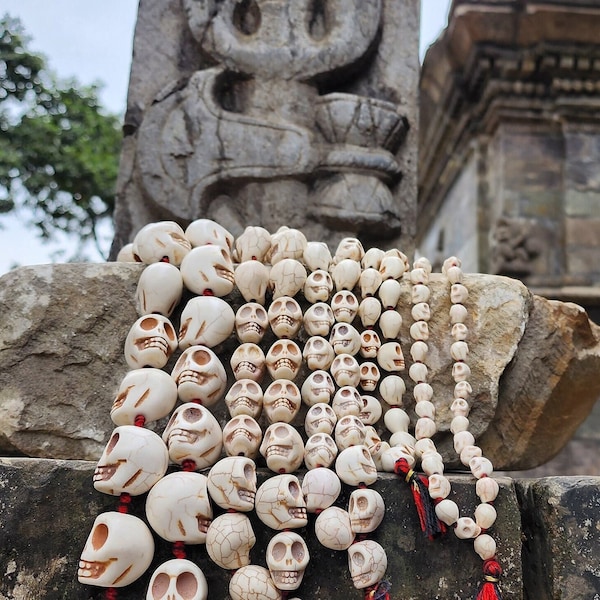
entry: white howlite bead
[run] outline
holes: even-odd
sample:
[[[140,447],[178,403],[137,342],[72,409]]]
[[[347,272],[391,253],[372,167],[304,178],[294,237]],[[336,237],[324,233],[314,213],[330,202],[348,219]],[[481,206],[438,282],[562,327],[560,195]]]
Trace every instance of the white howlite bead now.
[[[379,392],[383,400],[390,406],[402,406],[402,396],[406,390],[405,384],[402,378],[397,375],[388,375],[381,380],[379,386]]]
[[[468,467],[472,458],[478,457],[482,456],[482,450],[478,446],[472,445],[467,445],[461,450],[460,455],[460,460],[463,465]]]
[[[423,363],[413,363],[409,368],[409,377],[416,383],[418,383],[426,381],[428,377],[428,370],[427,366]]]
[[[463,279],[463,273],[461,268],[457,266],[452,267],[448,268],[446,274],[451,284],[461,283]]]
[[[459,509],[457,505],[454,501],[448,499],[444,499],[435,505],[435,511],[438,519],[445,523],[446,525],[450,526],[457,522],[459,518]]]
[[[468,329],[464,323],[455,323],[452,327],[451,331],[451,335],[456,341],[460,341],[465,340],[468,336]]]
[[[477,506],[474,514],[476,523],[484,530],[490,529],[496,521],[497,515],[496,509],[491,504],[487,503],[482,503]]]
[[[455,256],[451,256],[446,259],[443,263],[442,268],[442,273],[446,275],[447,276],[448,269],[452,267],[458,267],[460,268],[462,263],[461,262],[459,258]]]
[[[381,315],[379,319],[379,326],[384,338],[393,340],[398,339],[402,323],[402,316],[395,310],[385,310]]]
[[[472,392],[472,388],[468,381],[461,381],[456,383],[454,390],[454,398],[460,398],[465,399],[469,398],[469,397]]]
[[[463,304],[468,298],[469,293],[467,288],[463,284],[457,283],[451,286],[450,298],[453,305],[458,303]]]
[[[395,447],[403,447],[407,452],[407,449],[411,449],[411,454],[415,453],[413,449],[416,443],[416,439],[409,433],[405,431],[397,431],[391,435],[389,440],[390,446]]]
[[[417,458],[421,458],[421,457],[429,452],[437,452],[436,447],[433,441],[429,438],[424,438],[417,440],[414,447],[415,455]]]
[[[443,499],[447,497],[450,493],[451,489],[451,485],[448,479],[444,476],[440,474],[434,474],[429,477],[429,494],[431,498],[436,499]]]
[[[455,450],[458,455],[466,446],[470,445],[474,445],[475,439],[472,433],[468,431],[461,431],[454,435],[453,441]]]
[[[493,465],[490,460],[484,457],[473,457],[469,463],[469,467],[472,473],[476,478],[480,479],[485,477],[489,477],[493,472]]]
[[[429,279],[429,273],[425,269],[421,268],[415,268],[410,271],[410,279],[411,283],[416,284],[424,284],[428,283]]]
[[[430,261],[425,257],[420,257],[414,261],[413,266],[414,269],[421,268],[425,270],[429,275],[432,271],[432,266]]]
[[[437,453],[428,453],[423,456],[421,462],[421,468],[424,473],[428,476],[435,474],[441,475],[444,471],[444,465],[442,457]]]
[[[458,341],[451,344],[450,350],[451,356],[455,361],[465,361],[469,353],[469,349],[467,343],[463,341]]]
[[[461,398],[455,398],[452,403],[451,408],[450,406],[452,412],[455,417],[458,416],[468,417],[470,410],[469,404],[465,399]]]
[[[454,530],[457,537],[461,539],[470,539],[475,538],[481,533],[481,529],[475,522],[472,518],[468,517],[461,517],[456,521],[456,525]]]
[[[401,293],[401,285],[396,279],[387,279],[382,282],[378,290],[378,295],[385,309],[396,309]]]
[[[415,411],[418,416],[422,418],[426,418],[435,419],[435,406],[432,402],[428,401],[419,401],[415,407]]]
[[[415,437],[418,439],[426,438],[426,437],[430,438],[436,433],[437,429],[435,422],[431,419],[427,418],[419,418],[415,426]]]
[[[368,296],[374,296],[382,282],[382,277],[377,268],[368,268],[363,270],[359,278],[359,287],[361,292],[361,296],[364,298]]]
[[[429,321],[431,317],[431,310],[429,304],[426,302],[419,302],[412,307],[411,311],[411,315],[414,321]]]
[[[464,416],[455,416],[451,422],[450,429],[453,434],[463,431],[468,430],[470,424],[468,418]]]
[[[382,309],[380,301],[376,298],[372,296],[368,296],[363,299],[360,304],[358,310],[358,315],[364,328],[372,327],[376,324],[381,315]]]
[[[426,358],[428,351],[428,345],[424,342],[419,340],[413,343],[410,349],[410,353],[413,361],[418,362],[423,362]]]
[[[420,284],[412,285],[411,294],[411,300],[412,304],[424,303],[428,302],[430,297],[431,291],[429,287],[425,285]]]
[[[429,331],[427,322],[423,321],[417,321],[411,325],[410,330],[410,335],[413,340],[418,341],[427,341],[429,337]]]
[[[369,248],[365,253],[361,261],[361,265],[364,270],[372,268],[378,270],[385,253],[383,250],[376,248]]]
[[[400,408],[391,408],[384,414],[384,424],[391,433],[395,433],[399,431],[407,432],[410,424],[410,418],[404,410]]]
[[[488,503],[493,502],[496,498],[499,492],[499,486],[496,480],[489,477],[484,478],[480,479],[476,482],[476,493],[482,503]]]
[[[449,313],[452,325],[453,324],[459,323],[463,323],[467,320],[468,312],[465,306],[461,304],[454,304],[450,309]]]
[[[413,388],[413,393],[414,397],[417,402],[426,401],[430,401],[433,396],[433,388],[427,383],[419,383]]]
[[[393,446],[383,452],[381,458],[381,464],[384,472],[393,473],[396,461],[403,457],[407,461],[408,465],[411,469],[415,466],[415,458],[404,450],[401,446]]]
[[[474,541],[474,550],[480,557],[483,561],[493,558],[496,554],[496,543],[494,539],[487,534],[480,534]]]
[[[465,381],[469,379],[471,375],[471,369],[466,363],[462,362],[456,362],[453,364],[452,375],[455,382]]]

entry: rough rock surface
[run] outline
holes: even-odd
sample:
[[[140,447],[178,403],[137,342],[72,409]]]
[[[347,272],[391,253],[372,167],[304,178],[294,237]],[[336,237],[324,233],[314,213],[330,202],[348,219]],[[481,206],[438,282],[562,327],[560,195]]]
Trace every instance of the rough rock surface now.
[[[101,265],[63,265],[21,268],[0,279],[0,453],[48,458],[98,460],[113,427],[108,414],[118,386],[128,369],[122,354],[123,342],[136,317],[134,298],[136,284],[143,265],[112,263]],[[591,409],[600,391],[600,382],[596,375],[600,367],[599,331],[576,306],[535,298],[519,281],[497,276],[469,275],[464,279],[469,290],[470,364],[473,390],[470,430],[481,439],[482,448],[498,470],[529,468],[541,464],[557,453]],[[458,466],[449,431],[452,390],[447,282],[432,277],[429,367],[435,393],[440,433],[436,442],[450,467]],[[400,339],[408,366],[410,359],[410,284],[405,284],[399,307],[405,324]],[[228,354],[236,343],[234,336],[218,350],[230,375]],[[411,382],[404,371],[408,389],[403,399],[414,420]],[[235,311],[241,303],[241,298],[234,293],[228,298]],[[162,432],[163,423],[156,423],[154,429]],[[164,368],[169,371],[176,357]],[[220,414],[223,425],[227,415]],[[177,313],[172,320],[178,326]]]
[[[94,463],[14,458],[0,459],[0,504],[3,508],[0,523],[0,563],[3,575],[0,581],[0,600],[62,599],[99,600],[104,597],[104,589],[79,584],[77,580],[78,561],[95,518],[102,512],[116,510],[117,498],[97,493],[92,486]],[[386,499],[386,515],[382,524],[370,538],[379,542],[388,552],[388,567],[386,578],[392,585],[392,597],[418,599],[451,597],[460,600],[472,599],[481,579],[481,560],[474,552],[470,541],[460,540],[450,531],[442,540],[430,541],[421,533],[409,488],[394,475],[380,474],[380,480],[373,486]],[[314,536],[314,514],[307,526],[298,531],[307,541],[311,558],[307,573],[298,595],[315,600],[361,598],[363,594],[354,588],[348,572],[346,551],[329,550],[321,546]],[[501,587],[512,600],[522,600],[520,521],[519,509],[511,479],[499,479],[501,490],[495,505],[499,515],[492,532],[497,542],[499,559],[505,569]],[[207,578],[210,598],[230,599],[227,591],[230,575],[212,563],[203,545],[186,547],[187,557],[198,564]],[[152,572],[160,563],[173,558],[171,544],[155,536],[156,549],[154,559],[148,572],[132,585],[119,590],[119,600],[138,600],[144,596]],[[476,499],[472,477],[452,476],[452,496],[465,514],[472,514]],[[264,555],[268,542],[275,532],[264,526],[252,512],[250,516],[257,541],[251,553],[252,563],[266,566]],[[145,496],[132,498],[130,513],[144,519]],[[345,507],[351,490],[345,487],[337,504]],[[259,483],[269,474],[260,472]]]

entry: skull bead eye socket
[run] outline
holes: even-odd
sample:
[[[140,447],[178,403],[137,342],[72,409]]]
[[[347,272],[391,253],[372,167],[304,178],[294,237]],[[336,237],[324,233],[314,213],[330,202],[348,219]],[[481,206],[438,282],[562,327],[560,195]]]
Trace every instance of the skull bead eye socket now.
[[[281,543],[282,542],[278,542],[272,546],[271,552],[274,559],[279,562],[285,557],[287,548],[286,548],[285,544]]]
[[[275,383],[271,384],[270,389],[271,393],[278,395],[282,392],[283,386],[282,384],[278,382],[273,382]]]
[[[297,561],[301,561],[304,559],[305,555],[305,549],[303,545],[299,542],[294,542],[291,548],[291,552],[294,557]]]
[[[294,344],[290,343],[292,344],[288,344],[287,349],[287,350],[292,356],[296,356],[300,354],[299,348]]]
[[[244,468],[244,477],[248,480],[250,480],[254,478],[254,470],[251,464],[246,464]]]
[[[321,350],[323,347],[324,349],[324,344],[323,340],[315,340],[312,345],[313,345],[316,350]]]
[[[170,577],[165,573],[159,573],[155,578],[152,587],[152,594],[153,598],[159,599],[164,597],[167,593],[170,582]]]
[[[154,329],[158,326],[159,320],[153,317],[148,317],[150,318],[143,319],[139,324],[139,325],[142,329],[146,331],[150,331]]]
[[[202,411],[198,408],[190,408],[185,409],[182,414],[183,418],[188,422],[195,422],[201,419],[202,415]]]
[[[343,360],[344,365],[345,365],[348,367],[354,365],[354,360],[350,357],[344,357]]]
[[[286,391],[289,396],[298,396],[297,389],[294,385],[290,384],[286,384]]]
[[[176,584],[176,588],[181,597],[185,600],[192,600],[196,595],[198,587],[198,583],[196,577],[190,572],[185,571],[181,573],[177,578]]]
[[[297,483],[295,481],[291,481],[289,484],[288,488],[291,495],[295,498],[299,498],[301,495],[301,490]]]
[[[261,390],[261,388],[254,382],[248,382],[247,387],[248,391],[253,394],[259,394]]]
[[[294,302],[290,301],[287,301],[285,305],[288,312],[292,313],[296,312],[296,306],[297,306]]]
[[[164,323],[165,333],[166,331],[167,336],[171,341],[175,341],[177,338],[174,328],[168,323]]]
[[[283,438],[287,435],[288,431],[286,427],[280,426],[273,430],[273,432],[276,437]]]
[[[243,318],[247,318],[251,316],[253,312],[252,307],[248,306],[242,306],[240,310],[239,311],[238,315]]]
[[[279,343],[274,344],[271,350],[271,354],[276,357],[277,356],[283,351],[284,347],[283,343],[279,342]]]
[[[108,538],[109,532],[107,525],[103,523],[99,523],[94,530],[91,541],[94,550],[99,550],[106,542]]]
[[[320,384],[324,382],[325,381],[325,377],[321,374],[318,373],[313,376],[313,381],[318,384]]]
[[[340,334],[344,336],[348,334],[349,330],[347,326],[346,325],[342,325],[337,328],[336,329],[336,333]]]
[[[116,433],[111,436],[109,443],[107,445],[106,450],[107,454],[110,454],[117,444],[120,438],[120,437],[119,433]]]
[[[315,306],[314,309],[314,313],[315,315],[320,317],[321,316],[325,313],[325,308],[322,306]]]
[[[211,361],[211,357],[209,353],[204,350],[196,350],[192,355],[193,361],[202,366],[206,365]]]
[[[365,561],[364,556],[360,553],[356,552],[352,554],[352,561],[356,566],[361,567],[363,566]]]

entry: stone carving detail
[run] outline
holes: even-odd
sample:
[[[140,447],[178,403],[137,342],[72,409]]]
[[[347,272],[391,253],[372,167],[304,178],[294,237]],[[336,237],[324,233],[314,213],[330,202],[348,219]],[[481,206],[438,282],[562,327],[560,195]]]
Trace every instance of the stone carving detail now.
[[[499,274],[521,277],[532,274],[535,269],[534,260],[544,252],[548,242],[544,237],[541,227],[522,219],[512,219],[504,217],[497,221],[493,236],[492,251],[493,271]]]

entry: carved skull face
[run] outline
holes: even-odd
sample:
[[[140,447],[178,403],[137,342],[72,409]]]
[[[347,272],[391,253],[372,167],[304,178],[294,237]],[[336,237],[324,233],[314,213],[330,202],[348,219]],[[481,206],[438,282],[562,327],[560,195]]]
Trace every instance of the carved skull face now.
[[[146,501],[146,517],[153,530],[162,538],[170,542],[181,541],[191,544],[198,544],[205,543],[207,530],[212,520],[213,512],[208,493],[206,475],[194,472],[179,471],[171,473],[162,478],[149,492]]]
[[[235,329],[238,339],[243,343],[251,343],[258,344],[263,338],[269,326],[267,312],[263,306],[256,302],[250,302],[241,306],[235,314]]]
[[[457,537],[461,539],[469,539],[476,538],[481,532],[481,528],[472,518],[468,517],[461,517],[456,521],[456,525],[454,531]]]
[[[470,411],[470,408],[468,403],[465,399],[461,398],[455,398],[451,406],[452,413],[456,416],[462,416],[467,417]]]
[[[402,397],[406,390],[405,384],[402,378],[396,375],[388,375],[382,379],[379,387],[379,391],[383,400],[391,406],[402,406]]]
[[[472,388],[468,381],[458,381],[454,388],[454,398],[468,399],[472,392]]]
[[[157,314],[140,317],[132,326],[127,336],[124,347],[124,351],[126,362],[132,369],[146,367],[163,368],[177,347],[177,337],[173,326],[167,317]]]
[[[303,254],[304,262],[311,271],[322,270],[327,272],[332,261],[332,257],[329,249],[326,243],[311,241],[308,242]]]
[[[335,442],[340,451],[352,446],[364,444],[366,433],[365,426],[358,416],[347,415],[340,418],[337,423],[335,429]]]
[[[385,512],[385,504],[381,495],[376,491],[372,489],[357,489],[352,492],[349,501],[348,511],[350,515],[352,530],[356,533],[369,533],[375,530],[379,526],[383,519]]]
[[[254,459],[257,457],[260,444],[262,440],[262,431],[258,423],[251,416],[245,415],[239,415],[232,418],[223,428],[223,443],[227,456],[242,456]]]
[[[369,330],[364,330],[361,334],[361,342],[360,355],[364,358],[376,358],[378,350],[381,346],[381,341],[379,336],[377,332]]]
[[[262,410],[263,398],[263,393],[260,385],[251,379],[240,379],[231,386],[225,397],[225,401],[231,417],[235,417],[239,415],[247,415],[255,419],[259,417]]]
[[[318,269],[309,274],[304,284],[303,292],[306,299],[312,303],[321,302],[325,302],[328,300],[333,289],[333,281],[330,275],[326,270]]]
[[[387,569],[387,557],[385,551],[378,543],[371,540],[366,540],[353,544],[348,550],[349,568],[355,589],[364,589],[378,583],[384,576]]]
[[[274,530],[294,529],[306,526],[307,520],[306,505],[302,494],[300,482],[296,476],[289,474],[281,474],[270,478],[258,488],[255,501],[256,514],[263,523]]]
[[[405,367],[405,363],[402,350],[400,344],[397,342],[387,342],[381,346],[377,354],[377,361],[380,367],[386,371],[391,372],[396,372],[403,371]]]
[[[271,235],[266,229],[258,226],[248,226],[241,235],[236,238],[235,243],[235,250],[238,263],[252,260],[257,261],[262,261],[271,247]]]
[[[303,287],[307,277],[307,273],[305,267],[296,259],[287,258],[281,260],[276,264],[271,267],[269,278],[269,287],[272,291],[272,296],[274,300],[281,297],[294,297]]]
[[[317,433],[325,433],[330,435],[333,433],[337,418],[337,417],[332,407],[324,403],[317,403],[308,409],[305,419],[305,431],[308,436],[311,436]]]
[[[302,311],[298,303],[294,298],[288,296],[284,296],[274,300],[269,307],[268,312],[268,317],[273,333],[280,338],[291,338],[295,336],[299,330],[302,323]]]
[[[233,290],[235,279],[232,260],[229,251],[224,248],[214,245],[203,245],[192,249],[182,261],[180,268],[185,287],[191,292],[201,296],[208,292],[218,297],[224,297]]]
[[[215,518],[208,529],[206,543],[206,549],[209,556],[217,565],[224,569],[233,570],[242,568],[250,564],[250,551],[255,544],[256,538],[249,518],[243,512],[227,512]]]
[[[471,369],[466,363],[462,362],[454,362],[452,370],[452,376],[455,382],[459,382],[468,380],[471,375]]]
[[[136,290],[136,304],[139,316],[157,313],[169,317],[175,308],[180,302],[183,290],[183,280],[179,269],[170,263],[158,262],[147,266],[140,276]]]
[[[214,245],[225,249],[229,252],[233,250],[234,237],[230,232],[221,225],[209,219],[198,219],[191,222],[185,230],[185,236],[190,242],[193,247],[208,245]]]
[[[208,296],[200,296],[189,299],[181,314],[181,323],[179,331],[179,347],[183,350],[193,345],[203,345],[211,348],[225,341],[231,334],[234,328],[235,316],[229,304],[220,298]]]
[[[304,359],[311,370],[327,370],[333,362],[335,354],[332,346],[327,340],[320,336],[312,336],[307,341],[304,347],[303,354]]]
[[[277,588],[281,590],[294,590],[298,588],[302,582],[303,577],[310,558],[308,548],[302,537],[293,532],[280,532],[271,539],[267,547],[266,554],[266,561],[272,578]]]
[[[331,305],[335,319],[338,323],[352,323],[357,313],[359,306],[357,298],[351,291],[345,290],[341,290],[334,295],[331,301]]]
[[[176,266],[180,265],[183,259],[190,251],[191,245],[185,236],[182,228],[176,223],[172,221],[162,221],[145,225],[135,236],[132,249],[137,261],[147,264],[155,263],[161,261],[168,262]]]
[[[492,475],[493,470],[493,466],[490,460],[484,457],[480,456],[474,456],[469,462],[469,467],[473,475],[478,479]]]
[[[231,456],[219,460],[211,469],[208,475],[208,491],[214,502],[222,508],[245,512],[251,511],[254,507],[254,502],[257,485],[256,467],[254,461],[249,458],[238,456]]]
[[[185,559],[172,559],[159,566],[152,575],[145,600],[206,600],[208,596],[208,585],[202,570],[194,563]]]
[[[243,343],[236,348],[231,357],[230,363],[234,376],[237,380],[246,379],[250,379],[258,382],[262,381],[265,372],[266,362],[266,358],[261,347],[254,343]]]
[[[359,416],[362,409],[362,401],[358,390],[353,386],[346,385],[340,388],[335,394],[332,403],[332,408],[338,419],[348,415]]]
[[[468,329],[464,323],[458,322],[460,323],[455,323],[452,327],[451,334],[454,339],[458,341],[467,339],[468,333]]]
[[[362,445],[355,445],[342,450],[337,457],[335,465],[335,470],[341,480],[345,483],[352,486],[357,486],[362,483],[369,486],[377,480],[377,469],[374,463],[370,452],[366,446]]]
[[[358,331],[349,323],[336,323],[332,328],[330,338],[330,342],[336,354],[348,354],[353,355],[357,354],[361,347],[361,337]]]
[[[357,360],[350,354],[339,354],[332,362],[330,371],[335,381],[338,386],[351,386],[355,387],[359,385],[360,381],[360,369]]]
[[[429,493],[432,498],[437,499],[442,499],[446,498],[449,494],[451,490],[450,482],[446,477],[440,474],[432,474],[429,478]]]
[[[301,392],[302,399],[307,406],[312,406],[318,403],[329,403],[335,391],[333,380],[328,372],[323,370],[318,370],[313,372],[307,377],[302,385]]]
[[[179,406],[173,413],[164,431],[162,436],[168,447],[170,459],[177,464],[182,464],[184,460],[191,460],[195,462],[198,469],[212,466],[219,458],[222,448],[222,432],[218,421],[206,407],[193,403],[186,403]]]
[[[301,398],[300,391],[294,383],[286,379],[279,379],[272,382],[264,392],[264,410],[270,423],[274,423],[278,422],[289,423],[294,419],[300,410],[301,402]]]
[[[177,386],[168,373],[156,368],[145,368],[129,371],[121,382],[110,412],[111,419],[117,425],[133,425],[138,415],[144,415],[146,422],[156,421],[170,414],[177,401]]]
[[[361,272],[361,267],[359,262],[349,259],[343,259],[332,268],[331,273],[334,284],[336,290],[351,290],[355,287],[359,280]]]
[[[365,252],[362,244],[358,238],[347,237],[342,239],[339,243],[334,256],[334,261],[337,263],[344,259],[349,259],[360,262],[364,256]]]
[[[309,335],[314,336],[325,336],[329,334],[331,328],[335,321],[333,312],[330,306],[323,302],[317,302],[308,308],[304,315],[303,320],[304,328]]]
[[[134,496],[145,493],[158,481],[165,475],[168,465],[168,455],[165,445],[158,435],[148,429],[125,424],[114,429],[95,470],[93,479],[95,489],[105,494],[116,495],[126,492]]]
[[[380,401],[376,397],[368,395],[361,395],[361,399],[363,404],[359,417],[362,422],[366,425],[373,425],[380,419],[383,411]]]
[[[314,469],[320,467],[329,467],[336,458],[338,451],[336,444],[331,436],[326,433],[317,433],[310,436],[305,444],[304,461],[307,469]]]
[[[303,461],[304,449],[302,438],[296,429],[287,423],[274,423],[268,427],[264,434],[263,440],[259,449],[260,453],[266,460],[268,468],[277,473],[290,473],[296,471]]]
[[[365,362],[360,365],[360,387],[365,391],[374,391],[377,387],[377,385],[381,376],[378,366],[372,362]]]
[[[142,520],[132,515],[115,512],[106,512],[97,516],[82,552],[79,562],[78,581],[83,584],[105,587],[124,587],[137,580],[151,564],[154,553],[154,540],[151,532]]]
[[[277,341],[269,348],[266,358],[267,369],[273,379],[283,379],[294,380],[298,374],[302,363],[302,353],[296,343],[290,340],[283,339]]]
[[[304,496],[308,512],[313,513],[324,510],[333,504],[339,496],[341,492],[341,482],[335,473],[331,469],[323,467],[317,467],[306,472],[302,481],[302,492]]]

